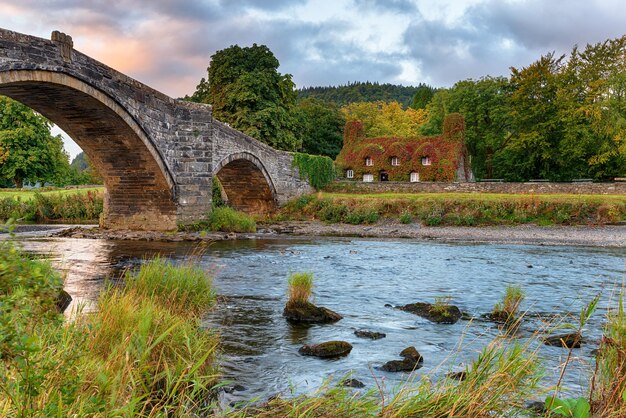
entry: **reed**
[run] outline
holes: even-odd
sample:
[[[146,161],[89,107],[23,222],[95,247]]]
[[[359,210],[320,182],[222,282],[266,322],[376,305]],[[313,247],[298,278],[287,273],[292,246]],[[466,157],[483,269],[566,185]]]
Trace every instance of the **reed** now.
[[[309,272],[305,272],[303,273],[292,273],[288,280],[288,299],[287,306],[300,306],[305,305],[310,302],[310,299],[312,295],[313,283],[313,274]]]
[[[201,329],[201,314],[212,306],[215,298],[208,277],[198,268],[186,266],[174,266],[160,259],[146,262],[136,273],[125,275],[126,286],[109,286],[101,295],[96,313],[78,316],[68,323],[55,309],[54,300],[63,282],[47,263],[29,260],[9,241],[1,243],[0,262],[0,348],[0,416],[188,416],[209,415],[212,410],[209,400],[211,389],[218,379],[215,357],[219,338],[211,331]]]
[[[503,296],[502,300],[495,305],[491,314],[492,318],[504,322],[511,323],[515,321],[518,315],[519,308],[522,302],[525,298],[525,294],[521,288],[521,287],[514,285],[507,285],[504,296]]]

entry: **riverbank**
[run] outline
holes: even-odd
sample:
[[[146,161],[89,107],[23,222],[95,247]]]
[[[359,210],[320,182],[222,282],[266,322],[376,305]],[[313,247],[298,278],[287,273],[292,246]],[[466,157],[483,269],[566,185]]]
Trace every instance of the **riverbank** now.
[[[55,228],[45,232],[46,226],[41,226],[43,233],[32,226],[28,234],[75,238],[176,242],[183,241],[203,241],[207,242],[224,240],[268,238],[284,238],[288,236],[323,236],[377,238],[404,238],[425,241],[479,243],[503,243],[537,245],[563,245],[626,248],[626,225],[594,226],[543,226],[531,225],[468,227],[428,227],[417,223],[405,224],[389,220],[370,225],[328,224],[317,221],[293,221],[259,225],[256,233],[190,232],[119,231],[105,230],[96,227],[70,226],[63,229]]]

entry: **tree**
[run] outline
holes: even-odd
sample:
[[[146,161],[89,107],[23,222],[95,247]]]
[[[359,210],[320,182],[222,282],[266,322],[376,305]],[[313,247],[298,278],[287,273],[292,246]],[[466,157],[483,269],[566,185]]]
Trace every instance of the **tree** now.
[[[360,120],[363,124],[366,137],[382,137],[386,136],[407,137],[416,137],[420,128],[427,120],[427,111],[423,109],[416,110],[411,108],[404,110],[401,104],[395,101],[387,103],[378,101],[380,102],[356,102],[343,107],[341,110],[347,121],[351,121]]]
[[[425,109],[430,102],[434,95],[437,90],[433,87],[425,84],[420,84],[417,89],[413,97],[412,102],[410,106],[414,109]]]
[[[16,187],[21,188],[25,179],[32,182],[43,181],[53,181],[59,178],[69,166],[67,155],[64,150],[62,140],[59,135],[53,136],[50,131],[51,123],[43,117],[24,105],[6,97],[0,96],[0,155],[2,159],[0,166],[0,178],[13,181]]]
[[[511,120],[509,116],[509,110],[510,84],[508,79],[503,77],[487,77],[477,80],[468,80],[457,82],[449,91],[447,97],[447,110],[451,113],[459,113],[464,116],[465,124],[465,141],[472,159],[472,170],[477,178],[494,178],[500,175],[494,164],[494,159],[502,150],[505,144],[505,140],[510,134]]]
[[[81,152],[73,159],[70,165],[70,169],[67,181],[68,184],[102,184],[103,182],[102,178],[98,172],[84,152]]]
[[[279,62],[267,46],[254,44],[252,47],[240,47],[236,45],[217,52],[212,56],[208,71],[208,80],[202,79],[190,100],[211,104],[216,118],[249,135],[278,149],[294,151],[301,147],[294,133],[295,121],[293,114],[296,98],[295,86],[289,74],[282,75],[278,72]]]
[[[343,130],[345,123],[345,119],[335,104],[312,98],[299,101],[296,108],[297,130],[302,142],[302,151],[310,154],[327,156],[334,160],[342,147],[343,139]]]

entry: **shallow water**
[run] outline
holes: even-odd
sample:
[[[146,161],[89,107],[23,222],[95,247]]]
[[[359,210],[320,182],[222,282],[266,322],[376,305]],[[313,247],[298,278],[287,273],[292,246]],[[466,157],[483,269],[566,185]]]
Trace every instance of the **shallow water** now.
[[[588,342],[575,352],[575,359],[566,376],[566,385],[574,395],[579,394],[593,364],[590,352],[597,347],[607,306],[615,297],[615,289],[624,281],[626,251],[622,248],[557,247],[495,244],[449,244],[403,240],[318,238],[312,239],[277,239],[215,242],[200,249],[196,244],[76,239],[34,239],[22,240],[26,250],[46,255],[66,273],[66,288],[77,301],[84,301],[90,307],[107,277],[118,277],[123,270],[134,267],[157,252],[179,263],[193,256],[194,261],[213,274],[219,300],[217,308],[206,317],[205,326],[219,329],[223,344],[221,360],[225,378],[243,386],[245,390],[228,395],[228,400],[263,398],[277,393],[306,392],[317,388],[328,378],[338,378],[351,374],[371,388],[382,382],[389,391],[408,377],[404,374],[383,372],[377,368],[389,360],[398,359],[400,350],[412,345],[424,356],[424,365],[412,378],[419,379],[425,372],[441,376],[450,370],[459,370],[477,356],[479,350],[501,333],[494,324],[480,320],[480,315],[489,312],[502,296],[507,283],[523,287],[527,296],[522,306],[529,314],[518,335],[522,342],[535,331],[545,327],[546,318],[574,316],[566,320],[575,323],[581,308],[602,290],[602,299],[584,334]],[[286,283],[289,272],[312,271],[315,277],[314,302],[341,313],[345,318],[335,324],[297,327],[287,324],[282,315],[286,297]],[[420,301],[432,302],[436,296],[451,296],[451,302],[478,319],[471,322],[463,320],[453,325],[438,325],[409,313],[388,307]],[[300,345],[337,339],[347,341],[355,346],[349,356],[335,360],[324,360],[298,355]],[[542,362],[548,376],[546,384],[556,380],[561,362],[568,353],[565,349],[540,346]],[[353,334],[359,328],[387,333],[387,338],[374,341],[358,338]]]

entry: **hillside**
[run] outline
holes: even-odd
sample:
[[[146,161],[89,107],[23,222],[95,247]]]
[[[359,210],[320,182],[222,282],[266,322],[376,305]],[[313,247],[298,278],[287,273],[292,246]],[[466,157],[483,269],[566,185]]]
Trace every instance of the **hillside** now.
[[[397,101],[406,107],[411,103],[418,86],[406,86],[390,84],[383,84],[367,82],[355,82],[347,85],[320,87],[311,87],[303,88],[298,90],[298,98],[314,98],[335,103],[340,106],[355,102],[360,102],[364,101],[368,102],[381,100],[386,102],[393,101]]]

